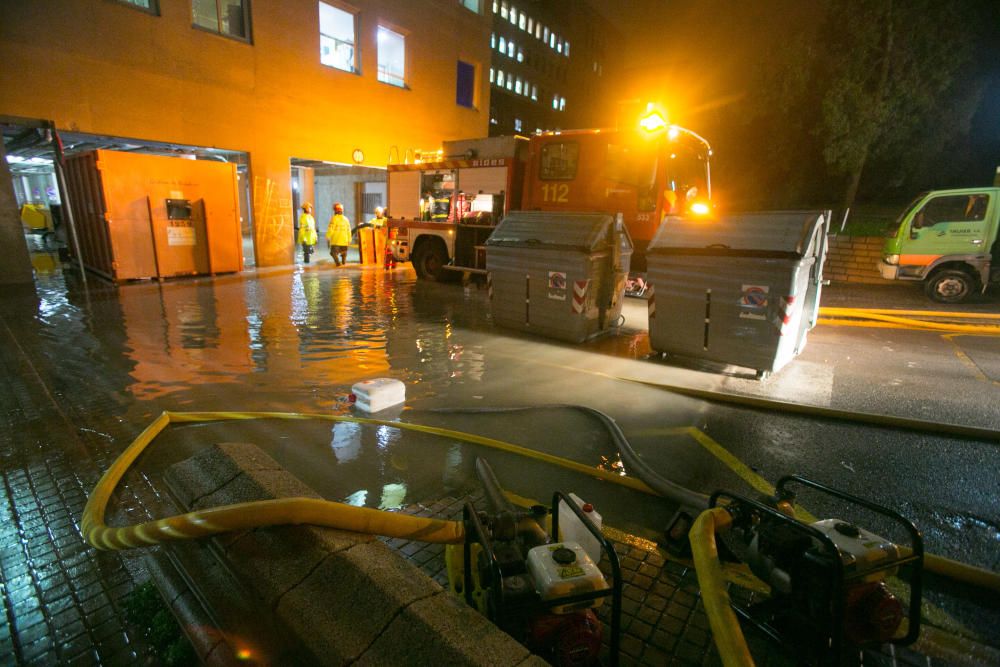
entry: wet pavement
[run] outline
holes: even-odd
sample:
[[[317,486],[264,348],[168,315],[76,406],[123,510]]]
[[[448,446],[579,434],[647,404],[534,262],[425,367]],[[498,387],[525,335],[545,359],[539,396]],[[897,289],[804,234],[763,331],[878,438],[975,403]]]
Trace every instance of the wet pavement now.
[[[0,511],[0,565],[5,613],[0,629],[0,664],[130,664],[147,651],[123,617],[122,600],[144,575],[136,556],[95,552],[80,541],[78,525],[86,495],[118,454],[162,410],[342,411],[352,383],[374,377],[395,377],[407,385],[407,409],[400,418],[494,437],[589,465],[621,469],[604,429],[572,408],[543,406],[579,404],[601,409],[616,419],[646,463],[674,481],[706,493],[721,487],[749,495],[757,477],[772,483],[785,473],[799,472],[903,511],[925,531],[929,551],[1000,571],[1000,505],[996,443],[902,432],[713,404],[672,394],[636,381],[699,387],[853,410],[1000,428],[1000,339],[977,336],[947,338],[934,332],[821,326],[812,332],[804,355],[763,383],[734,370],[649,358],[644,302],[628,300],[621,334],[577,347],[493,328],[485,288],[417,282],[408,266],[390,272],[325,264],[220,277],[114,287],[91,279],[88,290],[52,260],[37,259],[36,290],[5,289],[0,297],[0,360],[3,364]],[[120,522],[141,520],[158,512],[157,480],[164,467],[205,445],[224,440],[255,442],[327,498],[373,507],[398,508],[429,497],[459,496],[475,487],[472,460],[485,453],[511,491],[530,498],[546,498],[555,487],[575,492],[598,506],[607,524],[654,540],[673,508],[568,472],[475,447],[381,427],[263,422],[178,426],[165,433],[116,497]],[[858,287],[828,289],[826,303],[870,307],[910,307],[912,287],[905,284],[878,303],[855,303],[872,297]],[[839,516],[844,509],[817,497],[806,506],[819,516]],[[997,610],[978,607],[967,615],[995,623]],[[440,408],[484,408],[482,415],[428,412]],[[533,405],[530,411],[494,414],[490,409]],[[997,303],[986,300],[975,307],[996,313]]]

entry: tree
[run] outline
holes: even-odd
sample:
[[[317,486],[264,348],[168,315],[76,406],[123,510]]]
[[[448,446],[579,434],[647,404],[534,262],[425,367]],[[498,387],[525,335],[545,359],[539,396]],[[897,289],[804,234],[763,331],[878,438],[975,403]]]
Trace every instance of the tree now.
[[[866,167],[873,158],[880,157],[888,164],[915,141],[920,141],[919,131],[927,127],[929,117],[951,104],[945,94],[970,58],[975,41],[969,37],[977,32],[975,2],[942,2],[935,0],[836,0],[831,3],[827,24],[829,40],[821,66],[827,87],[822,104],[822,121],[818,130],[822,136],[826,163],[847,179],[842,204],[847,209],[854,203]],[[954,132],[954,127],[934,127],[936,133]]]

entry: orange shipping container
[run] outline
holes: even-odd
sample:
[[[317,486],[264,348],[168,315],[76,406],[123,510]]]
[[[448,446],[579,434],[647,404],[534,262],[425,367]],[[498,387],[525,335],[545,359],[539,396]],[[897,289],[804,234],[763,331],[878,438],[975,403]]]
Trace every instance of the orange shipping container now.
[[[114,281],[235,272],[243,268],[236,171],[235,164],[101,150],[68,157],[66,165],[67,186],[79,237],[80,253],[87,268]]]

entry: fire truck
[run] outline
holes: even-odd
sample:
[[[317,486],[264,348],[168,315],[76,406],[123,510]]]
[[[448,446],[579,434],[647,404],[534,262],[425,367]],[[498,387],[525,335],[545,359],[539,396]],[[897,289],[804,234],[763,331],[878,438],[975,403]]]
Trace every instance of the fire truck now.
[[[459,279],[463,273],[485,274],[485,242],[499,220],[510,210],[546,211],[555,216],[568,213],[599,212],[622,216],[635,245],[631,271],[640,274],[645,270],[644,251],[665,215],[708,214],[711,195],[710,147],[707,141],[692,131],[666,123],[658,113],[645,116],[635,129],[598,129],[545,132],[528,138],[517,136],[444,142],[441,151],[417,155],[411,164],[388,164],[388,202],[390,217],[390,250],[397,261],[411,261],[419,278],[441,281]]]

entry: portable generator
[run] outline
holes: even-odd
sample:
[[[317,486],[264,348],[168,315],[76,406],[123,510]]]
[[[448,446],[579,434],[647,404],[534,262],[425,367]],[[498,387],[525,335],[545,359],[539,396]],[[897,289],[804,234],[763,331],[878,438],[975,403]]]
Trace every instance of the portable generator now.
[[[722,506],[732,517],[732,525],[721,535],[724,546],[772,589],[769,599],[744,606],[732,605],[739,616],[791,651],[802,664],[839,664],[845,648],[863,648],[886,643],[905,645],[914,642],[919,634],[922,587],[923,544],[921,534],[911,522],[893,510],[798,476],[786,476],[778,482],[775,497],[763,502],[720,491],[711,496],[710,506]],[[901,527],[911,541],[907,549],[848,521],[826,519],[807,524],[795,519],[791,508],[795,497],[790,487],[795,484],[808,487],[879,515]],[[907,588],[908,608],[900,598]]]
[[[622,596],[620,564],[612,546],[579,506],[558,490],[553,494],[551,509],[538,505],[528,510],[519,509],[508,502],[488,463],[480,457],[476,462],[476,472],[482,484],[489,512],[478,512],[470,500],[464,507],[465,540],[462,545],[449,545],[446,554],[450,588],[501,628],[532,651],[558,667],[579,667],[598,664],[603,638],[603,627],[594,610],[611,596],[610,664],[618,665]],[[607,582],[598,566],[579,543],[559,540],[559,503],[565,503],[600,544],[611,571],[612,583]],[[544,528],[545,517],[551,513],[551,536]]]

